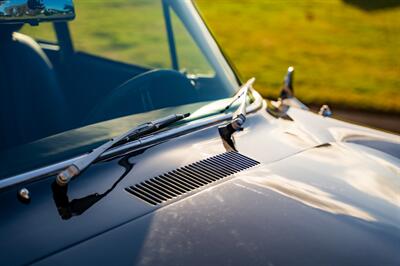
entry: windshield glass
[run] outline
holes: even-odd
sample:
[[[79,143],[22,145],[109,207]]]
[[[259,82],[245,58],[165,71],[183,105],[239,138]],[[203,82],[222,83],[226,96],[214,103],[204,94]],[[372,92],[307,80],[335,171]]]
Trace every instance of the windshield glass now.
[[[74,1],[76,17],[72,22],[41,23],[37,26],[23,25],[0,25],[0,90],[2,101],[0,119],[1,129],[0,157],[2,164],[0,171],[1,178],[64,160],[88,151],[96,145],[140,123],[178,112],[184,113],[196,110],[213,101],[231,97],[238,88],[237,79],[190,1],[168,0],[99,0],[95,1]],[[23,10],[26,1],[15,0],[17,8]],[[18,163],[14,157],[19,157]]]

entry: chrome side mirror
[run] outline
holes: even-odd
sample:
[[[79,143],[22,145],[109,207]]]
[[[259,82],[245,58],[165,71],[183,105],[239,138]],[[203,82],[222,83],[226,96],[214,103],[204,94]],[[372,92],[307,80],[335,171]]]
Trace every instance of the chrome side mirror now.
[[[292,98],[294,97],[293,81],[294,77],[294,67],[292,66],[290,66],[284,79],[284,83],[280,94],[280,97],[283,101],[283,99]]]
[[[290,66],[284,79],[284,83],[280,93],[280,97],[279,102],[283,105],[289,106],[305,110],[309,110],[309,108],[297,99],[294,95],[294,85],[293,87],[294,79],[294,67]]]

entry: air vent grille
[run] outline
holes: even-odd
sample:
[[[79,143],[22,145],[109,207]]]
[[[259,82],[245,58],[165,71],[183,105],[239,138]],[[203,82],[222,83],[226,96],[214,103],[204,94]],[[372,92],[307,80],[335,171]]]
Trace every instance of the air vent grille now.
[[[132,186],[125,188],[126,191],[152,205],[157,205],[186,193],[227,177],[233,174],[254,166],[260,163],[239,153],[233,151],[217,155],[177,169]]]

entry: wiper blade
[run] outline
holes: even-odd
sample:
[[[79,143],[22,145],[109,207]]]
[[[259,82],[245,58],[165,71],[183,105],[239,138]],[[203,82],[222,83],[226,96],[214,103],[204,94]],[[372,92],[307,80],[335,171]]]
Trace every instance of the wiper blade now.
[[[63,186],[67,184],[73,177],[77,176],[94,162],[105,152],[111,148],[121,145],[135,139],[139,139],[141,137],[158,131],[176,122],[188,117],[190,113],[184,114],[176,114],[172,115],[159,119],[148,122],[133,128],[132,129],[117,137],[112,139],[96,148],[82,158],[78,159],[65,169],[58,174],[56,180],[58,185]]]

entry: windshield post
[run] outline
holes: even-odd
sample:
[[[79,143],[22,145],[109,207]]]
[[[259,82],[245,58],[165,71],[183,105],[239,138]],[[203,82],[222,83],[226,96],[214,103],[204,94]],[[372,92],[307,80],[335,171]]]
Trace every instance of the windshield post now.
[[[167,3],[163,0],[162,3],[163,11],[165,20],[165,24],[167,33],[167,36],[170,54],[172,66],[173,69],[179,71],[179,65],[178,60],[174,35],[173,30],[170,13],[169,7]]]

